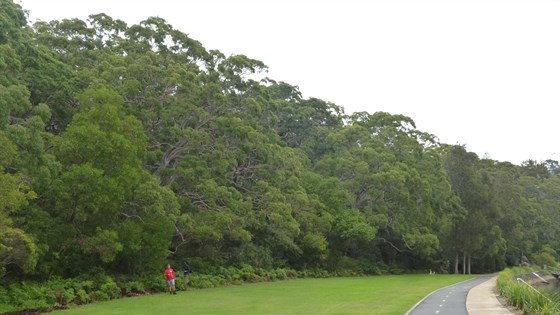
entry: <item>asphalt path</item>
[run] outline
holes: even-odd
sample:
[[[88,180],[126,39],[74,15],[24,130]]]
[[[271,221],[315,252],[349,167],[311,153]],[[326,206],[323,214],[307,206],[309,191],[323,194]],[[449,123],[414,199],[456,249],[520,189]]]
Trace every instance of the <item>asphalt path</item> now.
[[[466,307],[466,301],[468,292],[474,287],[491,278],[491,275],[485,275],[465,281],[437,290],[426,297],[421,301],[405,315],[432,315],[436,314],[441,315],[468,315]]]

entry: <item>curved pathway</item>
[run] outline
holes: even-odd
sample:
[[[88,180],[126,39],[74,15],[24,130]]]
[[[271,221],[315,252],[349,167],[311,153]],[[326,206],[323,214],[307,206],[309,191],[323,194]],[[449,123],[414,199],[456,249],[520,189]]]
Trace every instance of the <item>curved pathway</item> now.
[[[414,307],[405,314],[408,315],[432,315],[436,314],[443,315],[447,314],[454,315],[469,315],[466,306],[467,295],[471,289],[481,284],[495,276],[491,275],[485,275],[437,290],[429,295],[421,301]]]

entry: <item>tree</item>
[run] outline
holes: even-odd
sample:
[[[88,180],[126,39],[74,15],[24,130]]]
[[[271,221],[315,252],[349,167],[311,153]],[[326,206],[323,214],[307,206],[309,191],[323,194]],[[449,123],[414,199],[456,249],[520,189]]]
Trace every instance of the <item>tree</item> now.
[[[34,241],[25,231],[14,226],[11,217],[15,214],[32,199],[36,196],[27,183],[25,177],[20,174],[9,174],[5,173],[5,167],[10,165],[11,161],[16,155],[16,147],[5,135],[1,130],[0,133],[0,147],[2,147],[0,154],[0,262],[0,279],[5,275],[6,267],[13,266],[16,268],[27,272],[33,269],[36,263],[36,246]]]
[[[480,180],[477,167],[478,157],[473,153],[467,152],[463,146],[456,145],[448,147],[448,151],[444,159],[444,163],[451,186],[460,199],[462,204],[467,211],[467,215],[463,221],[459,223],[454,230],[459,236],[458,241],[460,242],[455,247],[460,251],[455,253],[454,271],[458,274],[459,256],[460,252],[463,256],[463,260],[462,269],[464,274],[470,272],[471,255],[482,249],[483,242],[482,233],[487,225],[483,210],[487,204],[488,200],[485,190]]]
[[[142,162],[144,157],[147,138],[139,121],[123,113],[121,99],[109,89],[87,90],[80,98],[83,111],[77,113],[65,133],[56,140],[56,156],[63,168],[48,192],[48,201],[43,204],[49,216],[63,227],[65,238],[56,237],[47,242],[52,251],[44,258],[54,267],[52,272],[73,275],[90,266],[100,265],[118,272],[144,272],[157,269],[168,254],[168,245],[173,233],[173,225],[178,206],[174,197],[168,190],[158,185],[154,177],[143,168]],[[51,255],[61,249],[65,253],[55,256]]]

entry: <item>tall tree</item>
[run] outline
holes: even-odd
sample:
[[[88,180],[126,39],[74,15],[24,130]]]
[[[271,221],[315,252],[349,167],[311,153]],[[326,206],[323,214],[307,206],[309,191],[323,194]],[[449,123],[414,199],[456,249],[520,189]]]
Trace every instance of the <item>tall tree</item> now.
[[[44,200],[41,204],[49,221],[57,223],[54,229],[45,230],[38,227],[33,231],[38,238],[46,240],[49,250],[43,258],[52,269],[47,272],[74,275],[89,266],[101,265],[118,272],[138,272],[144,270],[156,270],[168,253],[168,242],[173,232],[173,224],[178,205],[170,191],[159,186],[153,177],[143,167],[142,162],[145,155],[146,138],[141,125],[136,119],[123,113],[121,97],[106,89],[86,91],[80,98],[82,109],[75,117],[63,135],[55,140],[56,156],[63,168],[47,191],[42,191]],[[49,239],[53,230],[59,235]]]

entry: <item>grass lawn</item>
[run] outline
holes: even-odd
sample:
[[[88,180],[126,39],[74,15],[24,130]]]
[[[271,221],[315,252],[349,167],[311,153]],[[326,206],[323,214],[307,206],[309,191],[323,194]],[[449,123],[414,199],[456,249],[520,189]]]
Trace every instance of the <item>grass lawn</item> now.
[[[315,279],[302,279],[265,283],[247,284],[236,286],[178,292],[177,295],[162,294],[122,299],[82,306],[67,310],[53,312],[48,314],[132,314],[136,315],[147,314],[202,314],[206,315],[245,314],[312,314],[316,315],[329,314],[403,314],[429,293],[439,288],[472,278],[474,276],[462,275],[400,275],[398,276],[385,276]]]

